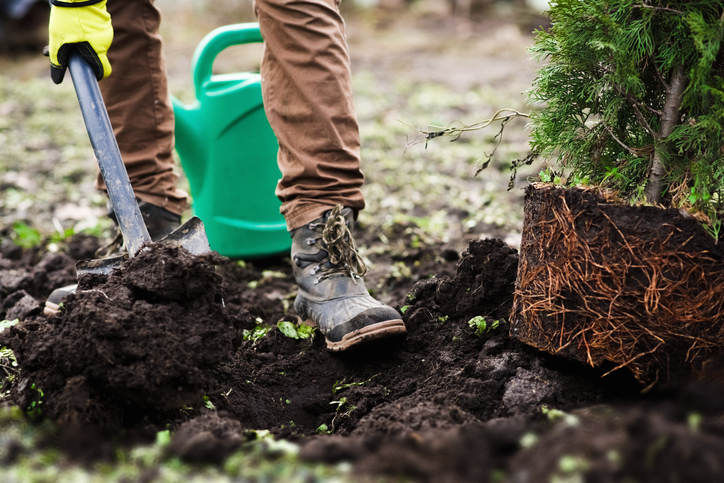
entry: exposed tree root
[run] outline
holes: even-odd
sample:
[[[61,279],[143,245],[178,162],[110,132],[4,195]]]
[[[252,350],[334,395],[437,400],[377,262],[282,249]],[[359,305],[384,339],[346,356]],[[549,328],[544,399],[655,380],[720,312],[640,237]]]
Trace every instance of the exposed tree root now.
[[[541,349],[597,365],[607,360],[617,364],[614,370],[628,367],[641,382],[651,384],[688,364],[696,367],[724,346],[724,257],[721,250],[696,221],[673,210],[644,207],[619,206],[605,202],[591,192],[544,187],[530,187],[526,197],[526,216],[512,319],[511,332],[516,338]]]

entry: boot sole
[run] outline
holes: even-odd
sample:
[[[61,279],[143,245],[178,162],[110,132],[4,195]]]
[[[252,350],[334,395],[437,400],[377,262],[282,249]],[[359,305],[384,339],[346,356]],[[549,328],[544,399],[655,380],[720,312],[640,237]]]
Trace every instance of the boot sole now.
[[[48,317],[54,316],[57,315],[60,309],[60,305],[49,301],[46,301],[44,309],[44,315]]]
[[[357,345],[373,341],[379,339],[404,335],[407,331],[404,322],[400,319],[395,319],[382,322],[362,328],[347,334],[343,337],[341,341],[335,342],[326,340],[327,348],[332,351],[337,352],[346,350]]]

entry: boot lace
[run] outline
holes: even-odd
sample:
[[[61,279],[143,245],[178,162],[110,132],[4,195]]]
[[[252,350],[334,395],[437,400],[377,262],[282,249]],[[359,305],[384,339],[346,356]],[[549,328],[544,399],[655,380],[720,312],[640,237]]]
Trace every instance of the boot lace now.
[[[350,276],[356,285],[356,279],[364,277],[368,269],[364,261],[357,251],[355,242],[347,225],[347,221],[341,213],[343,207],[338,204],[331,211],[322,231],[322,241],[326,247],[328,256],[317,266],[321,274],[317,279],[317,283],[336,273],[342,273]],[[327,260],[331,264],[325,264]]]

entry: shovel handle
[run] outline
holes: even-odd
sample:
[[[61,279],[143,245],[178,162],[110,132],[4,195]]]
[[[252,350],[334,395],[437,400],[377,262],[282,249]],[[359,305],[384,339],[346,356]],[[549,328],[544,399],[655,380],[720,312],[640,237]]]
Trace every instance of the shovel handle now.
[[[91,66],[75,49],[69,56],[68,65],[85,124],[102,176],[105,182],[110,201],[117,218],[129,256],[133,258],[144,243],[151,241],[132,188],[94,72]]]

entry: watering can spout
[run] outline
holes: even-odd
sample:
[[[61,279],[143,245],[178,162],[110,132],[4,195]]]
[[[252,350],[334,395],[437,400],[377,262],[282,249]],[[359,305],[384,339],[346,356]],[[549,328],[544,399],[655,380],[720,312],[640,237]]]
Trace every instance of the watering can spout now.
[[[181,160],[183,168],[187,175],[192,192],[196,194],[201,192],[203,186],[205,171],[204,161],[206,149],[202,133],[201,106],[198,100],[189,105],[185,105],[176,98],[172,97],[175,120],[175,146]]]

